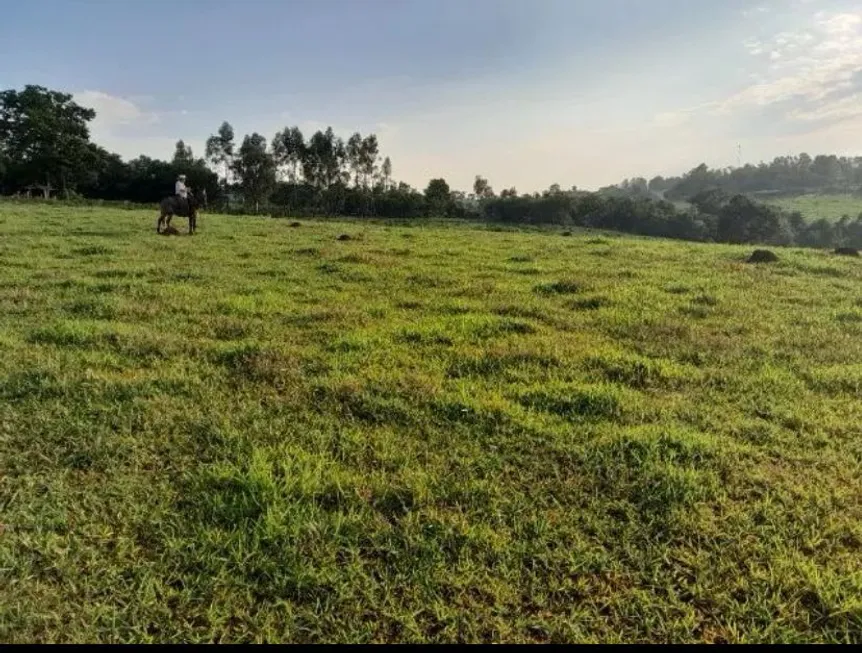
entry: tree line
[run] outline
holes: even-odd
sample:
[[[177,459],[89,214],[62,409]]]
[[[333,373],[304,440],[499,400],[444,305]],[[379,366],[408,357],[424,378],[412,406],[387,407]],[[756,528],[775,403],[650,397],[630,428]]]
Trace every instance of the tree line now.
[[[153,204],[172,192],[177,175],[184,172],[192,189],[206,191],[211,205],[230,212],[265,212],[273,216],[304,215],[374,216],[387,218],[452,217],[485,220],[509,224],[549,224],[591,227],[645,235],[702,241],[788,245],[862,247],[862,217],[831,223],[824,220],[808,223],[803,216],[757,202],[741,191],[776,186],[777,190],[841,183],[862,184],[862,159],[802,155],[777,159],[772,164],[712,171],[703,164],[680,178],[633,179],[592,193],[554,184],[542,193],[523,194],[510,187],[496,193],[487,178],[477,175],[470,193],[451,189],[444,178],[431,179],[422,191],[394,180],[391,158],[381,155],[377,135],[355,133],[345,139],[328,128],[306,136],[297,126],[288,126],[268,138],[256,132],[237,139],[232,126],[226,121],[207,139],[204,157],[196,157],[189,146],[180,139],[170,162],[143,156],[127,161],[90,141],[88,125],[95,117],[94,110],[76,105],[71,95],[32,85],[21,90],[0,91],[0,194],[33,193]]]
[[[486,199],[480,205],[481,216],[488,220],[512,224],[552,224],[610,230],[649,236],[697,241],[743,244],[793,245],[811,247],[847,247],[862,248],[862,215],[852,218],[848,216],[836,222],[826,220],[806,221],[802,213],[785,211],[742,194],[731,194],[719,189],[707,189],[690,198],[690,202],[683,207],[666,200],[598,192],[566,191],[553,187],[541,194],[514,196],[510,194]]]
[[[627,179],[619,184],[604,188],[602,192],[645,197],[654,197],[676,201],[685,201],[703,190],[717,189],[733,194],[764,195],[795,195],[807,193],[857,193],[862,191],[862,157],[839,157],[835,155],[819,155],[812,157],[805,152],[795,156],[775,157],[771,163],[749,164],[738,167],[710,168],[705,164],[700,164],[682,176],[668,177],[656,176],[649,180],[642,177]]]
[[[218,177],[203,160],[195,158],[190,148],[179,140],[173,160],[165,161],[142,156],[127,162],[91,141],[88,124],[95,118],[95,110],[77,105],[71,95],[29,84],[21,92],[14,89],[0,91],[0,193],[7,195],[16,194],[71,198],[78,196],[100,199],[152,203],[171,193],[178,174],[185,173],[192,187],[217,193],[219,188]]]
[[[171,161],[142,156],[128,161],[90,141],[89,124],[95,117],[95,111],[75,103],[73,95],[30,84],[22,90],[0,90],[0,194],[72,198],[79,197],[153,204],[172,192],[177,175],[186,173],[188,185],[195,191],[205,190],[210,204],[222,211],[310,215],[375,215],[385,217],[412,217],[453,213],[448,202],[434,195],[441,187],[433,179],[425,193],[393,179],[391,158],[381,155],[376,134],[354,134],[345,139],[335,134],[331,127],[305,137],[298,127],[286,127],[269,139],[256,132],[236,140],[232,126],[225,121],[207,141],[204,157],[196,157],[186,142],[178,141]]]

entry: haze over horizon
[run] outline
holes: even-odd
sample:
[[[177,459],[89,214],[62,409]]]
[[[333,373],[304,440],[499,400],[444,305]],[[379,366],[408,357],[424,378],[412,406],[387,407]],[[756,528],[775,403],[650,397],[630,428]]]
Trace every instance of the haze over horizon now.
[[[68,92],[99,113],[91,128],[93,141],[130,159],[140,154],[169,159],[179,138],[203,156],[205,139],[226,119],[234,126],[238,138],[255,131],[269,138],[285,125],[298,125],[306,134],[330,124],[345,139],[354,131],[377,133],[382,154],[392,157],[395,177],[422,189],[431,177],[444,177],[453,188],[470,189],[476,173],[488,178],[495,189],[541,190],[553,183],[592,189],[627,177],[680,174],[703,161],[712,166],[736,165],[738,143],[745,163],[792,153],[862,154],[862,4],[848,0],[727,0],[721,3],[692,3],[685,0],[606,0],[600,3],[575,0],[298,0],[278,2],[222,0],[127,3],[34,0],[7,7],[0,33],[0,89],[36,84]]]

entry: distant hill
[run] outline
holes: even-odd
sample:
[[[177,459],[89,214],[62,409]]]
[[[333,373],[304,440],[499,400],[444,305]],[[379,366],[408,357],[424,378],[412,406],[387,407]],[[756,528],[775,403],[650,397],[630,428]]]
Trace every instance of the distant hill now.
[[[740,167],[710,168],[705,164],[701,164],[682,176],[674,177],[654,177],[648,181],[642,177],[627,179],[619,184],[603,189],[602,192],[615,192],[630,195],[656,197],[674,201],[685,201],[700,192],[710,189],[719,189],[732,194],[746,194],[762,200],[818,194],[845,196],[862,195],[862,156],[852,157],[839,157],[835,155],[818,155],[813,157],[803,153],[796,156],[776,157],[771,163],[748,164]]]

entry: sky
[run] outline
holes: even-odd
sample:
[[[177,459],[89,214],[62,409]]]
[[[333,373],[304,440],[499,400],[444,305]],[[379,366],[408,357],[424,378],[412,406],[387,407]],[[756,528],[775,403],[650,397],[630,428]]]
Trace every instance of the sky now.
[[[453,188],[468,190],[479,173],[495,187],[530,192],[556,184],[592,189],[630,177],[680,174],[703,162],[717,168],[802,152],[862,155],[862,0],[407,0],[6,0],[0,23],[0,89],[36,84],[74,94],[76,101],[98,112],[90,130],[93,140],[128,159],[141,154],[169,159],[179,138],[203,156],[205,139],[227,119],[239,137],[257,131],[268,138],[285,126],[297,125],[307,134],[330,125],[346,139],[354,131],[378,134],[382,154],[392,157],[393,177],[423,189],[430,178],[444,177]]]

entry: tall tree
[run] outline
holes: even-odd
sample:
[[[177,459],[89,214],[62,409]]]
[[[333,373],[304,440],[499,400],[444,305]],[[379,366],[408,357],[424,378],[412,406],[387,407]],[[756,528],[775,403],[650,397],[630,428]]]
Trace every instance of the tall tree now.
[[[225,184],[229,183],[229,173],[234,160],[235,153],[234,136],[234,131],[231,125],[225,120],[220,127],[216,135],[212,135],[207,139],[205,154],[207,160],[216,166],[223,166],[225,177]]]
[[[363,151],[364,141],[360,133],[356,132],[350,136],[346,144],[345,153],[347,164],[353,176],[354,185],[359,188],[363,165]]]
[[[330,126],[325,132],[319,131],[313,134],[304,152],[303,171],[306,181],[319,190],[327,189],[337,183],[343,183],[349,175],[345,168],[346,158],[346,148],[343,141],[335,136]]]
[[[276,182],[276,167],[275,160],[267,149],[267,143],[265,138],[259,134],[254,133],[250,136],[245,137],[233,164],[232,171],[236,174],[244,195],[245,201],[253,204],[256,213],[258,212],[261,202],[265,201],[269,194],[274,189]]]
[[[276,164],[291,183],[296,183],[301,175],[301,170],[306,148],[304,137],[300,129],[295,127],[286,127],[275,135],[272,142],[272,149]]]
[[[384,159],[381,170],[384,188],[384,189],[388,189],[391,183],[392,171],[392,164],[389,156]]]
[[[22,92],[11,89],[0,92],[0,158],[7,162],[8,174],[13,174],[24,183],[39,185],[47,198],[52,188],[60,187],[66,193],[74,181],[75,171],[83,168],[90,153],[88,123],[95,118],[95,111],[81,106],[74,102],[70,94],[53,91],[41,86],[27,85]]]
[[[447,215],[452,201],[451,197],[450,188],[447,182],[441,178],[431,179],[424,193],[429,212],[433,215]]]
[[[473,188],[475,196],[480,199],[485,199],[494,197],[494,192],[487,179],[477,175],[474,181]]]
[[[373,134],[370,134],[361,141],[359,152],[359,168],[363,187],[367,188],[376,171],[376,163],[378,158],[379,148],[377,137]]]
[[[183,140],[178,140],[175,146],[175,152],[171,163],[179,170],[186,167],[190,167],[194,165],[195,161],[191,147],[185,144]]]

